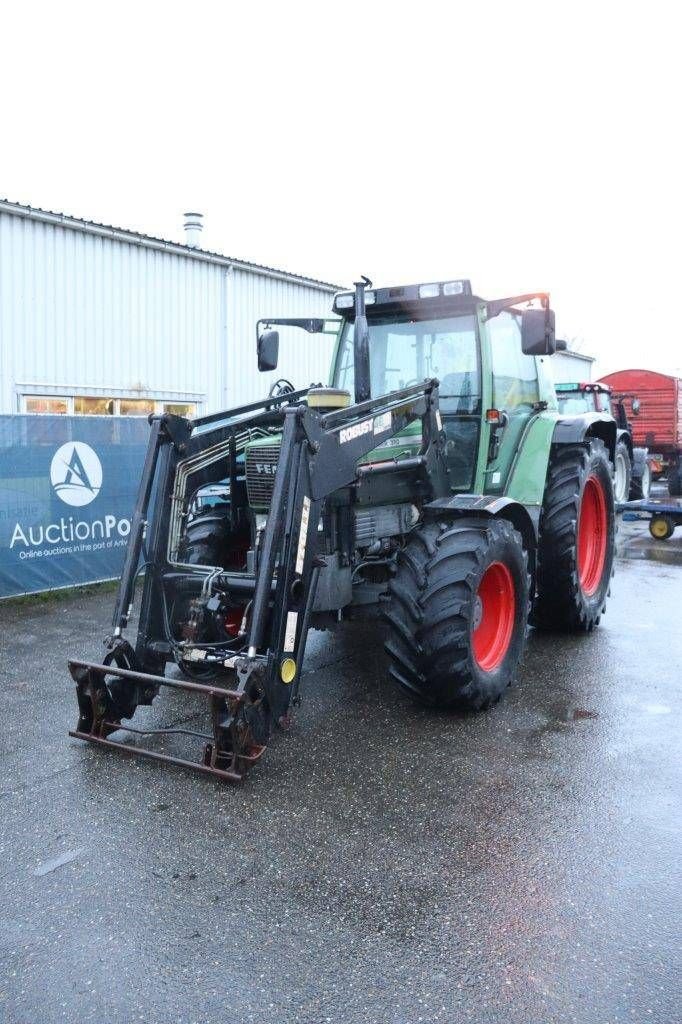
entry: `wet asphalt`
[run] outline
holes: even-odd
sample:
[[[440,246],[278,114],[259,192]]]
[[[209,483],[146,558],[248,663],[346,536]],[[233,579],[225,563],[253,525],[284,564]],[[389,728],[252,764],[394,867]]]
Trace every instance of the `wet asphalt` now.
[[[3,1024],[207,1022],[473,1022],[503,1024],[676,1022],[682,1019],[680,826],[681,822],[682,529],[664,546],[650,544],[641,525],[633,525],[619,539],[630,559],[619,560],[608,612],[598,630],[586,637],[532,635],[519,682],[495,709],[471,718],[417,710],[387,682],[379,628],[346,626],[333,634],[312,634],[302,706],[289,733],[278,735],[243,787],[228,787],[189,773],[111,755],[66,737],[76,718],[67,655],[100,656],[114,595],[84,594],[42,604],[0,606],[0,816],[0,1020]],[[148,720],[177,723],[198,714],[196,699],[167,693],[157,700]]]

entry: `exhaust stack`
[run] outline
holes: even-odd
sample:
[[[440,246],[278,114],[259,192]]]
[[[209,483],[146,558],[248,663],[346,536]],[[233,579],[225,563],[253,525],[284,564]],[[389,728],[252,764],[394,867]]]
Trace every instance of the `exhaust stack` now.
[[[203,229],[203,214],[196,212],[186,212],[184,215],[185,219],[184,223],[185,239],[185,244],[191,248],[201,248],[200,243],[201,233]]]

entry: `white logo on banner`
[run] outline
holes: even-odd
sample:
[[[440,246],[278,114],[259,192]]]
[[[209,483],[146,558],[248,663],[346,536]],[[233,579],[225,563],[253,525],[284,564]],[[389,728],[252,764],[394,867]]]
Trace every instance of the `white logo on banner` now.
[[[95,451],[84,442],[72,441],[61,446],[55,453],[52,460],[50,470],[51,483],[60,499],[68,505],[80,507],[88,504],[96,498],[101,488],[103,474],[101,462]]]

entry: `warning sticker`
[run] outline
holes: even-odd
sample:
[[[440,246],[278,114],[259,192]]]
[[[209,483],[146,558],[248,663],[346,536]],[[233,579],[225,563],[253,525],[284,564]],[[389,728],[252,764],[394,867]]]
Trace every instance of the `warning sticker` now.
[[[284,651],[288,653],[294,651],[295,645],[298,614],[297,612],[288,612],[287,616],[285,636],[284,647]]]
[[[307,540],[307,535],[310,511],[310,499],[306,495],[303,500],[301,516],[301,522],[295,569],[296,574],[302,574],[304,562]]]

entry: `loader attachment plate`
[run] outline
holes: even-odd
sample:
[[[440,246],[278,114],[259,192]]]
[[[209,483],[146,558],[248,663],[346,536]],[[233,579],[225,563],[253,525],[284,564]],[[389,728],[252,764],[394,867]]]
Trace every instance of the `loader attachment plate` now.
[[[266,745],[254,742],[245,710],[250,700],[245,689],[230,689],[182,680],[170,679],[156,675],[88,661],[70,660],[67,665],[76,685],[79,714],[77,726],[68,735],[124,753],[176,765],[213,776],[223,781],[241,782],[252,764],[262,757]],[[144,691],[148,703],[161,686],[201,695],[208,698],[212,732],[178,728],[142,729],[122,724],[115,694],[107,683],[107,678],[124,681]],[[206,741],[200,761],[194,761],[109,739],[110,735],[118,730],[142,736],[189,735]]]

